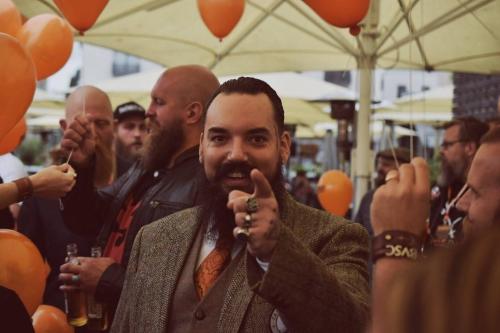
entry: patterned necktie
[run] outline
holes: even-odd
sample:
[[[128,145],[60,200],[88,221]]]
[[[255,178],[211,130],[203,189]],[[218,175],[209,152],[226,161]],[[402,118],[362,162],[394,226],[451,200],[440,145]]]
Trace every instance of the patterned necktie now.
[[[214,248],[202,262],[195,273],[195,283],[196,289],[199,299],[202,299],[215,282],[218,277],[223,271],[230,261],[231,257],[231,250],[233,242],[231,238],[225,239],[219,237]]]

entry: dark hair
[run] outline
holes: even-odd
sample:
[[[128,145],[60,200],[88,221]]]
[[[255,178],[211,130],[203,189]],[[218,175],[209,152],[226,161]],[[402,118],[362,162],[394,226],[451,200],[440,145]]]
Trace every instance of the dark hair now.
[[[496,143],[500,143],[500,127],[494,127],[483,136],[481,140],[481,144],[486,144],[490,143],[491,144]]]
[[[284,132],[284,111],[281,99],[279,97],[274,89],[264,81],[251,77],[239,77],[239,78],[226,81],[215,91],[206,106],[203,115],[203,123],[205,123],[206,118],[206,114],[210,105],[217,96],[222,93],[225,94],[239,93],[244,94],[255,95],[263,93],[269,98],[273,106],[274,118],[280,134]]]
[[[475,118],[471,117],[466,117],[462,118],[459,118],[449,122],[445,123],[442,127],[444,130],[456,125],[459,126],[459,140],[465,142],[474,142],[478,147],[481,141],[481,137],[488,131],[489,127],[486,123],[480,121]]]

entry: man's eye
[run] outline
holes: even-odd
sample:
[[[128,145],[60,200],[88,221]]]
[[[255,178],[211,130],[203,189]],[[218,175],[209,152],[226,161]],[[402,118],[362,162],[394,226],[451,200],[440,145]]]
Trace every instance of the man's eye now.
[[[264,136],[260,136],[260,135],[258,136],[254,136],[250,137],[250,141],[251,143],[259,145],[264,144],[267,142],[267,138]]]
[[[225,141],[225,137],[221,135],[215,135],[210,138],[211,141],[217,143],[221,143]]]
[[[162,99],[158,98],[153,98],[153,102],[157,105],[163,105],[164,103]]]

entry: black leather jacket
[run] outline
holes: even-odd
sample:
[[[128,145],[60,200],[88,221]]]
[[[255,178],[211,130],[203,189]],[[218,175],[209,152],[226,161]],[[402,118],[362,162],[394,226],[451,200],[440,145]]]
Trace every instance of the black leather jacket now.
[[[108,303],[112,308],[116,306],[123,286],[125,271],[128,262],[134,239],[141,227],[165,216],[186,208],[199,204],[201,199],[200,187],[205,179],[203,169],[198,159],[198,146],[186,150],[177,158],[174,166],[170,169],[161,170],[149,175],[150,182],[142,195],[141,203],[134,216],[126,237],[123,258],[121,264],[113,264],[103,273],[97,287],[95,297],[99,301]],[[63,201],[64,205],[63,216],[65,224],[74,232],[83,236],[97,236],[97,244],[104,248],[113,229],[117,223],[116,218],[122,206],[130,194],[137,189],[136,184],[148,177],[137,161],[128,171],[108,187],[98,190],[93,187],[93,167],[76,170],[78,175],[76,185]]]

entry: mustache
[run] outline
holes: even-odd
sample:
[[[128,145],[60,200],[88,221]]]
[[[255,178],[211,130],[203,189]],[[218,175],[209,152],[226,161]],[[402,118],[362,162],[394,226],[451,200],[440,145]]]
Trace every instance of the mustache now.
[[[222,164],[215,174],[214,179],[215,181],[219,181],[230,173],[237,171],[243,173],[245,177],[250,177],[250,173],[253,168],[255,168],[255,167],[245,162],[227,162],[223,164]]]

